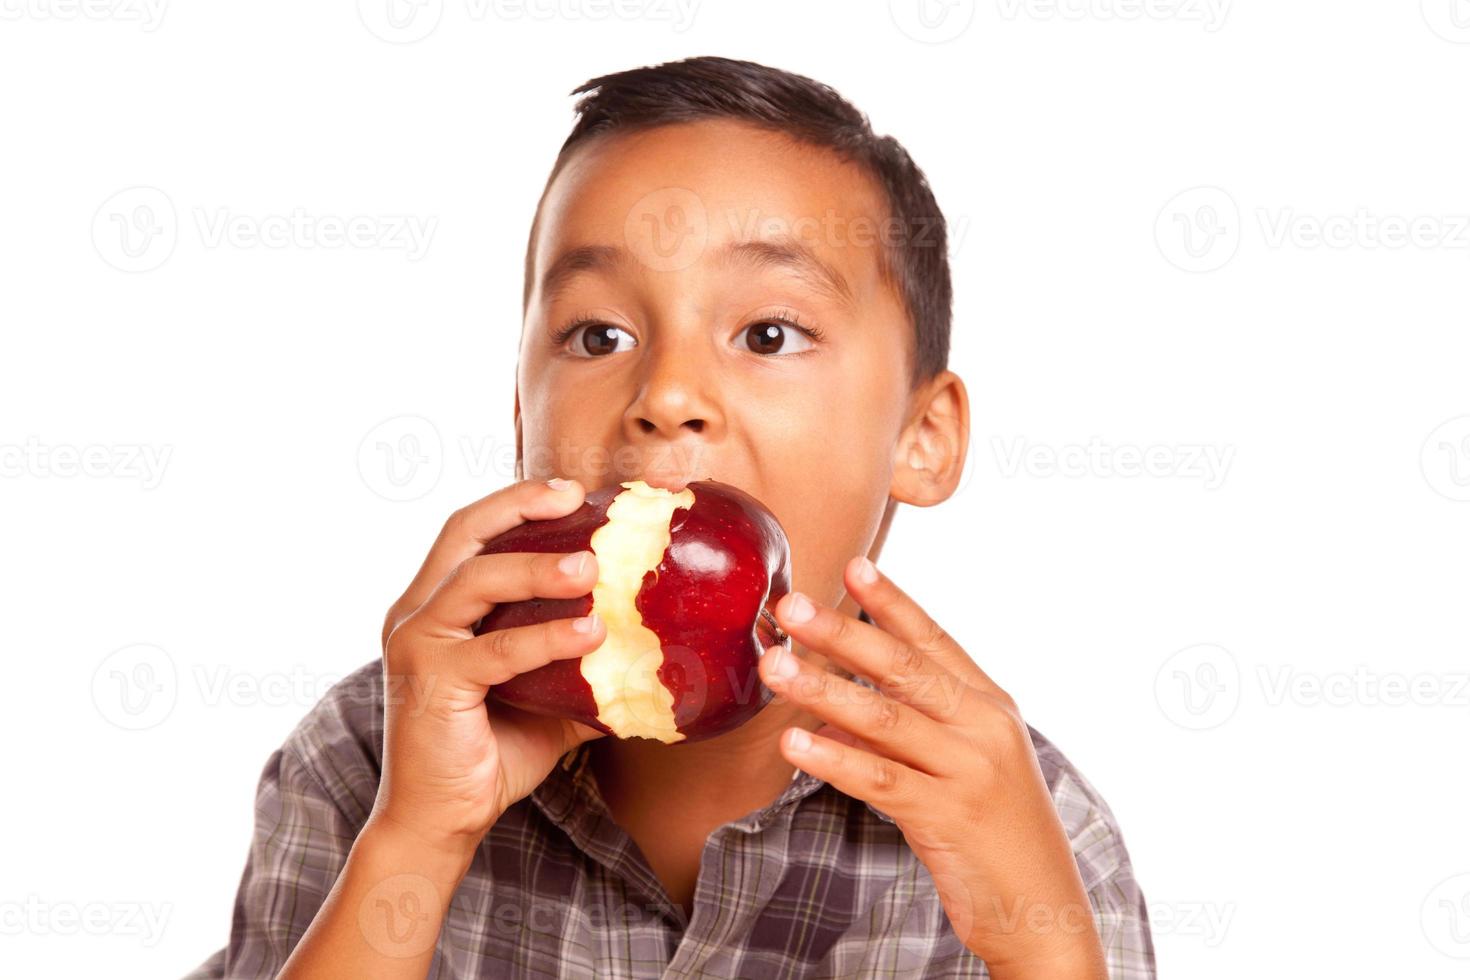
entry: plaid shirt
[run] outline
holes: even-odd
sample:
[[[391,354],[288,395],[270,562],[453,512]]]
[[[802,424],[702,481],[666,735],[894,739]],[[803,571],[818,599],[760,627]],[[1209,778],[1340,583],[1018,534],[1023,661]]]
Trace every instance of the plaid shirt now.
[[[584,745],[566,755],[532,794],[509,809],[489,831],[451,902],[429,971],[432,979],[496,977],[823,977],[987,977],[984,963],[962,945],[949,925],[931,879],[890,817],[799,770],[775,802],[713,832],[704,846],[691,919],[669,897],[630,837],[615,823],[601,799]],[[258,785],[254,833],[235,904],[229,942],[188,978],[274,977],[322,905],[374,803],[380,777],[383,736],[383,684],[379,662],[355,671],[332,689],[270,757]],[[1114,980],[1152,980],[1156,972],[1146,907],[1116,823],[1103,799],[1052,744],[1031,729],[1040,764],[1073,847]]]

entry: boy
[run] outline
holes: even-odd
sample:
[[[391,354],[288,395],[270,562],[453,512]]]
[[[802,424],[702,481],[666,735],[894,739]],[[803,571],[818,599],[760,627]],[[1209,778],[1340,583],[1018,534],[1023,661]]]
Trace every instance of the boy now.
[[[947,364],[951,294],[943,219],[922,174],[902,149],[826,85],[744,61],[698,58],[594,79],[577,89],[579,118],[542,193],[528,247],[515,411],[520,482],[454,513],[384,624],[384,656],[331,691],[269,760],[258,790],[255,836],[238,894],[230,942],[197,975],[366,978],[544,976],[1152,978],[1153,956],[1146,909],[1108,806],[950,635],[874,566],[898,503],[932,507],[956,491],[969,435],[967,392]],[[489,686],[549,661],[590,653],[605,635],[596,616],[474,636],[473,625],[497,602],[587,594],[598,575],[594,554],[478,556],[482,543],[519,522],[569,514],[591,489],[638,478],[673,490],[702,477],[738,485],[770,506],[790,536],[795,588],[774,610],[793,651],[768,650],[759,672],[775,699],[742,728],[693,745],[610,739],[574,722],[530,716],[484,700]]]

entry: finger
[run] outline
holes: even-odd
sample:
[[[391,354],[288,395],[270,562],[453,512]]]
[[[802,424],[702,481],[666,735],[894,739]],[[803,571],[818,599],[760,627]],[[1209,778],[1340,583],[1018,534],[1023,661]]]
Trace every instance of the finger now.
[[[924,799],[932,799],[937,791],[937,781],[931,776],[874,753],[793,727],[785,732],[779,742],[783,757],[796,766],[851,797],[868,802],[896,819],[900,819]]]
[[[977,687],[992,693],[1000,690],[998,686],[941,626],[918,604],[863,555],[849,561],[845,571],[844,581],[849,594],[869,616],[875,625],[899,640],[932,657],[947,670]]]
[[[578,619],[560,619],[532,625],[494,630],[457,644],[445,651],[445,656],[452,659],[453,669],[474,683],[488,688],[557,660],[576,658],[596,650],[605,637],[605,627],[600,617],[590,614]]]
[[[824,724],[817,729],[815,734],[823,736],[844,745],[872,751],[872,747],[856,735],[828,724]]]
[[[534,598],[567,599],[586,595],[592,591],[597,579],[597,558],[589,550],[567,554],[519,552],[474,556],[456,566],[413,617],[434,633],[454,633],[470,630],[497,604]]]
[[[940,721],[952,722],[964,702],[965,684],[932,658],[875,626],[816,603],[802,593],[792,592],[784,596],[774,608],[778,623],[794,640],[856,674],[868,678],[882,691]]]
[[[762,679],[775,693],[806,709],[822,720],[848,733],[860,733],[871,750],[932,775],[940,774],[935,760],[946,750],[948,732],[938,722],[905,703],[804,662],[782,646],[771,646],[761,659],[759,667]],[[833,738],[846,744],[848,740]]]
[[[390,612],[384,630],[385,637],[399,621],[423,604],[441,581],[457,566],[480,551],[489,540],[528,520],[552,519],[574,512],[585,500],[585,491],[581,484],[571,479],[554,485],[543,481],[524,481],[499,490],[455,512],[445,523],[414,579]]]

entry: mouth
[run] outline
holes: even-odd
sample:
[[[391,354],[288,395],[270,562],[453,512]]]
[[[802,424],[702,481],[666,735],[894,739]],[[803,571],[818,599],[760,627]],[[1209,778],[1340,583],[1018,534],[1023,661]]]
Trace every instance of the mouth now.
[[[715,479],[711,474],[696,475],[687,470],[677,471],[666,469],[645,471],[626,478],[630,481],[639,479],[652,487],[666,490],[675,493],[682,492],[689,484],[700,480]]]
[[[685,489],[688,483],[693,482],[691,477],[684,475],[649,473],[645,473],[633,479],[640,479],[652,487],[658,488],[677,493]]]

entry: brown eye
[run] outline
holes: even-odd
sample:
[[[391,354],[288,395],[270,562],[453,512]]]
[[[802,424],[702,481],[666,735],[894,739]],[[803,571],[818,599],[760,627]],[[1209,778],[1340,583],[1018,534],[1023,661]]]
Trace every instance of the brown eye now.
[[[747,326],[745,333],[745,344],[751,352],[763,355],[788,354],[811,348],[811,343],[797,328],[777,321],[765,321]]]
[[[571,345],[574,352],[583,356],[598,357],[618,352],[636,346],[636,342],[628,332],[611,324],[593,323],[580,328],[574,337]],[[619,346],[623,341],[628,342],[623,346]]]

